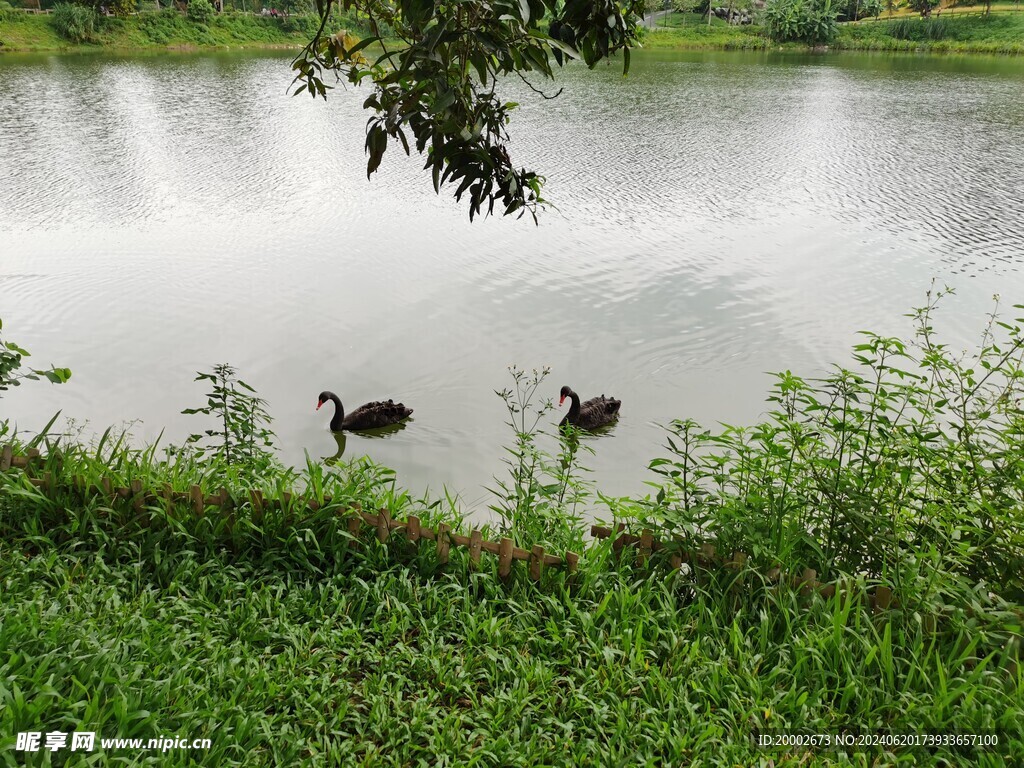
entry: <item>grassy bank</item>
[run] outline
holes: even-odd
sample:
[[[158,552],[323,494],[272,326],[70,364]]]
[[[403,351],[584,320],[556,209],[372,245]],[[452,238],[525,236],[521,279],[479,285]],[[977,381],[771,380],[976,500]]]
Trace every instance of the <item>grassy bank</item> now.
[[[1024,13],[1015,13],[1007,9],[984,16],[977,14],[942,15],[929,20],[906,15],[890,20],[885,18],[840,24],[838,36],[829,48],[842,50],[897,51],[948,53],[1024,54]],[[722,49],[745,50],[767,49],[806,50],[805,46],[791,43],[783,45],[771,42],[763,28],[757,25],[734,26],[714,17],[709,27],[706,18],[691,14],[672,14],[647,34],[643,42],[645,48],[666,50],[677,49]]]
[[[1021,320],[989,318],[976,354],[960,355],[934,337],[935,296],[913,314],[915,334],[910,342],[867,334],[854,350],[854,366],[815,380],[780,373],[765,421],[748,428],[703,429],[687,419],[669,425],[665,456],[650,461],[655,491],[645,499],[602,499],[609,517],[653,530],[670,546],[647,559],[615,556],[610,541],[583,541],[578,504],[598,501],[580,469],[581,448],[569,435],[550,456],[536,439],[535,426],[551,416],[543,374],[515,373],[515,387],[502,393],[514,436],[505,479],[496,481],[494,526],[521,546],[582,552],[576,575],[552,568],[536,580],[519,566],[503,581],[490,555],[473,568],[467,548],[453,548],[445,565],[434,541],[414,541],[398,529],[383,544],[368,530],[352,535],[349,505],[460,527],[454,501],[411,498],[397,487],[393,474],[368,462],[286,469],[265,451],[262,403],[227,379],[199,378],[215,387],[199,417],[220,414],[224,427],[165,455],[105,436],[94,446],[69,437],[33,438],[46,459],[31,478],[17,467],[0,474],[0,765],[27,762],[14,748],[17,732],[88,731],[105,738],[209,737],[210,750],[107,754],[133,765],[545,765],[1005,766],[1024,752],[1024,671],[1019,662],[1024,619],[1024,337]],[[980,735],[998,744],[928,744],[767,750],[752,737],[768,733],[867,736]],[[750,556],[736,568],[670,568],[671,557],[709,542]],[[806,566],[846,586],[827,596],[764,578],[772,565],[797,574]],[[897,598],[887,610],[874,612],[865,596],[877,584],[890,584]],[[233,499],[226,513],[187,494],[193,484]],[[33,448],[0,421],[0,443]]]
[[[939,631],[924,626],[910,610],[872,619],[857,600],[865,584],[854,584],[848,599],[810,600],[733,576],[695,583],[679,574],[614,561],[607,545],[593,545],[573,587],[557,572],[535,587],[519,570],[507,584],[498,579],[491,560],[472,574],[461,551],[440,569],[429,545],[413,549],[398,535],[385,547],[367,535],[351,550],[336,505],[293,518],[269,516],[257,522],[241,507],[229,533],[220,520],[196,516],[183,505],[167,515],[157,504],[139,514],[129,504],[87,500],[67,488],[45,493],[9,477],[0,477],[0,702],[0,764],[34,764],[12,748],[20,731],[95,731],[100,738],[209,737],[210,751],[176,750],[147,758],[127,750],[105,753],[130,765],[443,765],[525,766],[750,765],[773,758],[777,767],[809,764],[801,749],[763,749],[752,743],[755,732],[850,734],[972,733],[998,736],[1000,744],[983,748],[917,747],[816,750],[815,766],[1003,764],[1024,748],[1024,678],[1002,648],[1020,617],[978,595],[977,611],[951,605]],[[332,473],[334,498],[390,505],[400,515],[438,513],[408,499],[380,492],[385,479],[364,467]],[[152,466],[123,450],[101,457],[120,472],[151,478]],[[90,471],[87,456],[68,453],[59,471]]]
[[[294,17],[284,20],[245,14],[226,14],[214,16],[208,24],[197,23],[172,9],[159,12],[147,12],[124,18],[100,17],[92,41],[75,45],[59,33],[53,22],[53,14],[33,14],[8,12],[4,21],[0,22],[0,51],[93,51],[109,49],[126,50],[145,50],[180,48],[302,47],[317,29],[313,17]]]

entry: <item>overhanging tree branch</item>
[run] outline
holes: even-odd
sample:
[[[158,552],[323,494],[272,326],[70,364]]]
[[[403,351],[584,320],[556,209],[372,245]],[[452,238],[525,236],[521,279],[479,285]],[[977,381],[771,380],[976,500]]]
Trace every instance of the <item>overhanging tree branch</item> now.
[[[469,218],[500,205],[504,215],[529,212],[536,223],[538,209],[546,203],[541,194],[545,179],[531,170],[514,168],[507,149],[509,116],[518,104],[499,100],[494,85],[500,76],[535,72],[548,79],[569,59],[581,59],[590,67],[622,50],[625,75],[629,70],[629,47],[637,44],[637,25],[643,14],[643,0],[401,0],[395,6],[388,0],[344,0],[345,9],[355,8],[368,17],[374,35],[362,41],[345,31],[327,35],[332,3],[317,0],[321,21],[317,34],[294,61],[296,91],[326,98],[325,70],[356,85],[368,79],[374,87],[363,106],[373,111],[366,128],[367,174],[376,171],[391,139],[399,141],[407,155],[413,147],[427,158],[424,168],[431,170],[435,191],[456,182],[455,199],[469,198]],[[364,54],[376,43],[384,51],[371,63]],[[389,51],[382,30],[388,29],[399,46]]]

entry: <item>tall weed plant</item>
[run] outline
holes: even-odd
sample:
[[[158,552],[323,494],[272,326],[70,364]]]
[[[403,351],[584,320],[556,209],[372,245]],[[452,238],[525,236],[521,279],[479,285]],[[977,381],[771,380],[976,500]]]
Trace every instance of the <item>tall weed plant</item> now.
[[[557,548],[578,549],[582,542],[582,505],[592,493],[578,460],[579,450],[586,452],[590,449],[580,444],[579,435],[573,427],[567,427],[549,435],[540,425],[553,410],[551,398],[543,399],[538,395],[550,372],[549,368],[533,369],[531,374],[514,366],[509,369],[515,386],[495,392],[505,404],[509,419],[506,423],[514,433],[513,445],[505,447],[508,478],[495,478],[497,487],[492,489],[497,501],[489,507],[502,520],[502,531],[521,544],[545,543]],[[541,445],[553,438],[557,447],[550,451]]]

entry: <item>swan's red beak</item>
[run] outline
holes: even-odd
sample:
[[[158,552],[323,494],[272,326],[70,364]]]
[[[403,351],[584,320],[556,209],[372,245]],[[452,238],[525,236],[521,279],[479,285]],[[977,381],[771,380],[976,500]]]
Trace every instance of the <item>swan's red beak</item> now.
[[[318,401],[316,408],[317,412],[323,404],[323,401]]]
[[[565,398],[564,394],[563,396],[560,396],[559,405],[560,407],[564,402]]]

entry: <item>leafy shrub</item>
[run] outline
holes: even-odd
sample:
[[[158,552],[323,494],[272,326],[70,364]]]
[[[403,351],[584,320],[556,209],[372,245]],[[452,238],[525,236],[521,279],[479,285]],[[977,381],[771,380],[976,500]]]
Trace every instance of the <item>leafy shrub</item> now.
[[[807,564],[822,574],[859,573],[888,579],[924,600],[937,599],[937,574],[957,578],[1019,601],[1024,595],[1024,529],[1018,513],[1024,496],[1024,317],[1005,323],[993,312],[974,355],[958,355],[934,337],[933,316],[941,292],[913,313],[917,333],[911,342],[869,334],[853,349],[857,370],[839,368],[821,380],[804,380],[787,371],[779,375],[771,400],[778,406],[762,423],[750,428],[726,427],[720,432],[706,431],[690,420],[673,422],[668,446],[673,456],[654,460],[649,466],[666,480],[654,504],[655,514],[684,539],[716,539],[721,551],[743,550],[765,563]]]
[[[95,11],[82,5],[66,3],[60,3],[53,7],[52,22],[58,33],[73,43],[84,43],[93,41],[97,17]]]
[[[187,12],[188,17],[191,21],[199,23],[208,24],[213,18],[215,14],[215,10],[212,4],[207,0],[189,0]]]
[[[830,43],[838,33],[837,12],[830,0],[769,0],[765,7],[765,18],[769,35],[775,42],[803,42],[810,45],[820,45]]]
[[[5,22],[13,21],[18,13],[7,0],[0,0],[0,23]]]

